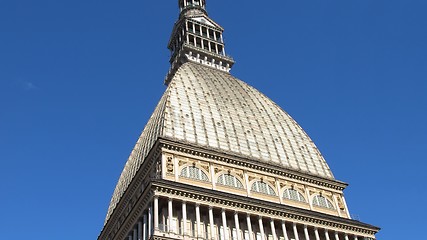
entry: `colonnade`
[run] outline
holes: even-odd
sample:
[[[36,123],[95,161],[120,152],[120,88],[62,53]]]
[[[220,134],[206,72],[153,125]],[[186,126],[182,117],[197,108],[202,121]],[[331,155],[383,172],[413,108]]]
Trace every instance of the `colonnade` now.
[[[144,213],[130,232],[125,240],[149,240],[153,234],[170,238],[183,239],[231,240],[374,240],[371,239],[326,229],[320,228],[299,223],[252,215],[253,214],[239,212],[228,209],[219,209],[211,206],[201,205],[197,203],[187,202],[180,200],[155,196],[152,203]]]

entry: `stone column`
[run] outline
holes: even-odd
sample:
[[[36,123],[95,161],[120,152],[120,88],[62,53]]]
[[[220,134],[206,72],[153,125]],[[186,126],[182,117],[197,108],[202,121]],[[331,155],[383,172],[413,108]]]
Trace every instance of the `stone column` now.
[[[308,234],[308,229],[307,225],[304,225],[304,230],[305,238],[306,240],[310,240],[309,233]]]
[[[345,234],[345,240],[349,240],[348,234]]]
[[[154,219],[154,231],[158,231],[159,229],[159,201],[158,196],[155,196],[154,199],[154,217],[153,215]]]
[[[209,206],[209,220],[210,226],[211,238],[212,240],[216,239],[215,232],[214,222],[213,211],[213,207],[211,206]]]
[[[142,232],[143,238],[141,239],[146,240],[148,239],[147,234],[148,236],[147,231],[147,216],[148,215],[144,214],[143,219],[143,234]]]
[[[223,230],[224,236],[224,240],[229,240],[227,232],[226,214],[225,209],[222,209],[222,220]]]
[[[293,223],[293,228],[295,240],[299,240],[298,230],[297,227],[296,223]]]
[[[261,236],[261,240],[265,240],[265,233],[263,225],[262,217],[259,217],[258,219],[260,231]]]
[[[172,229],[173,213],[173,203],[171,198],[169,198],[168,201],[168,219],[167,223],[168,227],[168,232],[174,232],[174,229]]]
[[[325,229],[325,236],[326,240],[330,240],[329,234],[327,229]]]
[[[240,232],[240,228],[239,219],[238,212],[234,212],[234,216],[235,226],[237,234],[237,240],[242,240],[241,237]]]
[[[284,237],[285,240],[289,240],[286,227],[286,222],[284,221],[282,221],[282,229]]]
[[[186,203],[184,200],[182,203],[182,218],[183,224],[182,229],[183,227],[182,233],[185,237],[188,233],[187,232],[187,210]]]
[[[133,239],[136,240],[138,239],[138,233],[137,228],[134,228],[133,233]]]
[[[335,232],[335,240],[340,240],[339,237],[338,232]]]
[[[254,240],[253,237],[253,233],[251,221],[250,216],[248,213],[246,218],[247,220],[247,224],[249,235],[249,240]]]
[[[318,228],[316,227],[314,231],[315,232],[315,236],[316,240],[320,240],[319,231],[318,233]]]
[[[271,219],[270,222],[271,230],[273,238],[273,240],[277,240],[276,230],[275,227],[274,219]]]
[[[355,235],[354,240],[358,240],[358,237],[356,236]]]
[[[153,222],[152,218],[153,220],[153,209],[150,205],[148,212],[148,226],[147,239],[149,239],[152,234],[154,230],[153,229],[152,222]]]
[[[143,238],[143,231],[142,227],[143,229],[143,224],[141,220],[139,221],[138,222],[138,236],[137,240],[142,240]]]
[[[198,235],[196,235],[198,238],[201,237],[200,224],[200,205],[198,204],[197,203],[195,208],[196,212],[196,234]]]

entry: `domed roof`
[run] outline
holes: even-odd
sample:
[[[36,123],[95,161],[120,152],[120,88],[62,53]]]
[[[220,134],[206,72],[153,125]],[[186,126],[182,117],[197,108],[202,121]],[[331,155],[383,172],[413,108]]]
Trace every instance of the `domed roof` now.
[[[159,137],[163,137],[222,151],[275,165],[281,165],[285,169],[290,169],[325,178],[334,179],[332,173],[326,162],[313,142],[300,126],[290,116],[271,100],[254,88],[232,76],[229,73],[188,61],[178,69],[148,122],[129,158],[120,177],[112,198],[107,215],[106,222],[135,175],[151,148]]]

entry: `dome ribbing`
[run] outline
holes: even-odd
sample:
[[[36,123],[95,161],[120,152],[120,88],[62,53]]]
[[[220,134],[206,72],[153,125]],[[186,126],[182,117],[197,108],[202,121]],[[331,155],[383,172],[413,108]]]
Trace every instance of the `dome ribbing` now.
[[[281,165],[284,170],[291,169],[324,178],[334,179],[333,175],[326,162],[313,142],[300,126],[290,116],[271,100],[254,88],[232,76],[226,72],[191,62],[187,62],[179,67],[142,133],[123,170],[111,200],[106,220],[107,221],[118,202],[132,180],[151,148],[159,137],[167,138],[185,142],[194,145],[221,151],[274,165]]]

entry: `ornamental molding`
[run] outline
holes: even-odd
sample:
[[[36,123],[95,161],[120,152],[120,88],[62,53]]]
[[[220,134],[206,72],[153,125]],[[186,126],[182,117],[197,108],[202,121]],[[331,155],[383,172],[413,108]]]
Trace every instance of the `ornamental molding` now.
[[[176,199],[180,201],[191,202],[208,206],[215,206],[218,208],[226,208],[243,213],[250,213],[268,218],[271,218],[309,225],[313,225],[317,227],[328,229],[334,228],[334,230],[343,231],[353,234],[358,234],[366,236],[371,236],[378,232],[379,228],[353,220],[320,213],[288,206],[263,201],[225,193],[220,193],[216,191],[164,180],[154,180],[152,183],[155,195]]]
[[[279,176],[288,178],[299,181],[305,182],[324,187],[340,191],[342,191],[349,185],[346,183],[331,179],[323,178],[305,173],[299,172],[279,165],[269,164],[259,161],[247,158],[242,156],[238,156],[234,153],[230,153],[223,151],[220,152],[216,150],[199,146],[194,146],[194,144],[189,144],[166,138],[159,138],[159,146],[169,150],[183,153],[212,160],[242,167],[263,172],[267,174],[273,174]]]

